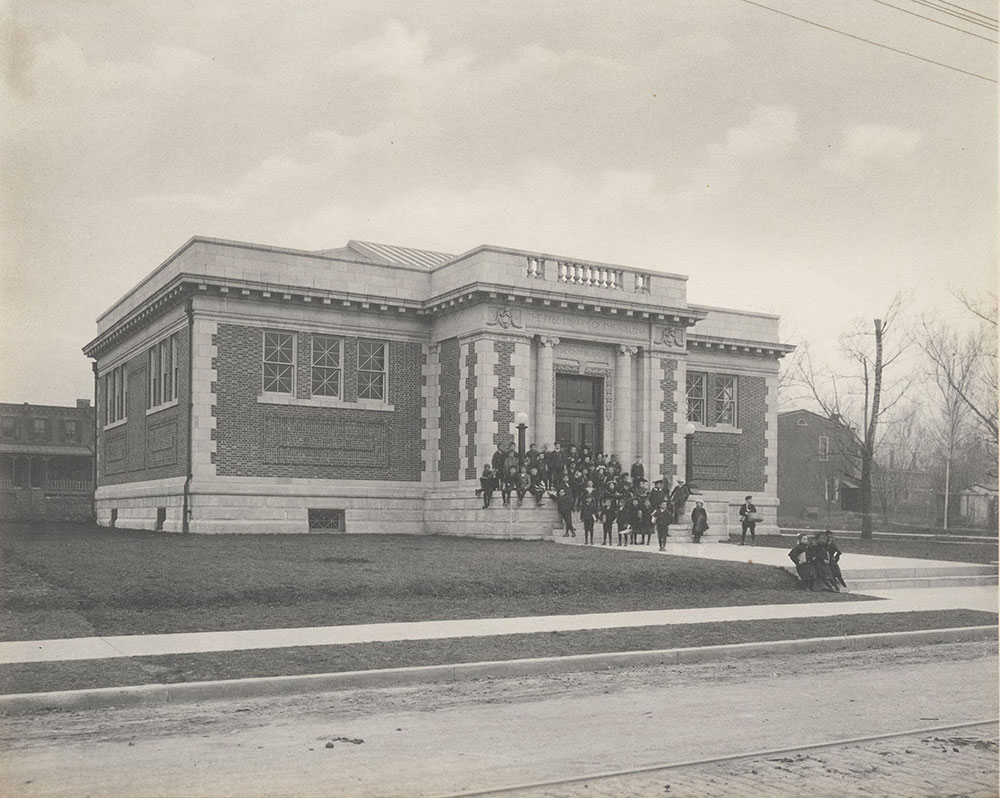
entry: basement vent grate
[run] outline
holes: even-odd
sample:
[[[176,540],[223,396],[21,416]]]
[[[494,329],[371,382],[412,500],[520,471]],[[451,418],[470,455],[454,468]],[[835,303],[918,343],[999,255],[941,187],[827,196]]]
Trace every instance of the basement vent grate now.
[[[308,510],[308,521],[309,531],[341,532],[345,531],[345,518],[343,509],[311,509]]]

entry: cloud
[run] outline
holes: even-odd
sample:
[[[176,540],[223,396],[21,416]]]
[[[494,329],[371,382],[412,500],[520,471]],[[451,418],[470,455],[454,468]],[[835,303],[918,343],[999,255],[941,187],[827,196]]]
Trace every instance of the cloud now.
[[[798,115],[794,108],[786,106],[767,106],[759,105],[753,111],[747,123],[728,130],[723,141],[715,146],[714,151],[717,156],[733,158],[749,157],[781,150],[799,139],[798,124]]]
[[[846,129],[844,141],[839,152],[835,155],[824,160],[822,165],[826,168],[844,172],[876,162],[888,162],[901,160],[916,150],[924,137],[921,132],[888,125],[876,124],[858,124]]]

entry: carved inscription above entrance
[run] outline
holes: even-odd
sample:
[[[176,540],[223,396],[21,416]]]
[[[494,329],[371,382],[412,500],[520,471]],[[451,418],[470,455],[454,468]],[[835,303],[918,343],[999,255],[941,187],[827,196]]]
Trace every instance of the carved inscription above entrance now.
[[[634,322],[622,321],[604,318],[564,314],[554,312],[535,310],[529,310],[524,313],[524,322],[534,328],[567,328],[602,335],[620,333],[630,334],[634,335],[641,332],[641,326]]]
[[[384,422],[347,422],[335,421],[325,414],[302,414],[287,415],[276,411],[265,415],[263,422],[263,454],[265,463],[288,465],[353,466],[369,468],[387,468],[387,428]]]

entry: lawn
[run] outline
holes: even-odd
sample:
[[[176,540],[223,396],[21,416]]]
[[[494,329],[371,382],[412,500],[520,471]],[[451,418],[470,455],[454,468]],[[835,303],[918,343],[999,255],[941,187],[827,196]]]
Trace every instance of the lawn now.
[[[835,540],[839,548],[846,554],[862,554],[987,564],[997,563],[998,545],[996,541],[980,543],[964,543],[941,540],[910,538],[879,538],[876,532],[875,538],[867,541],[853,538],[835,536]],[[795,540],[793,536],[765,535],[757,534],[755,545],[791,549]],[[844,560],[844,566],[848,565],[848,560]]]
[[[793,639],[997,624],[997,614],[964,610],[952,610],[813,618],[777,619],[615,629],[506,635],[500,636],[322,646],[64,662],[0,665],[0,694],[271,676],[337,672],[412,666],[573,655],[611,651],[637,651]]]
[[[249,629],[403,621],[787,603],[864,600],[860,596],[801,592],[790,574],[776,567],[673,557],[610,556],[598,547],[568,547],[544,541],[507,541],[435,536],[261,535],[190,536],[142,531],[110,530],[86,525],[39,524],[0,526],[0,640],[18,640],[101,635]]]

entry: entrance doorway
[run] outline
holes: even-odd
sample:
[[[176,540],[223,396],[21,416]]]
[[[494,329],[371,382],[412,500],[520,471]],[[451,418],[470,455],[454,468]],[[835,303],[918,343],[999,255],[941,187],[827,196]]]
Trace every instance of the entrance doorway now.
[[[556,401],[555,405],[556,439],[564,448],[574,443],[577,447],[588,445],[596,452],[603,450],[603,427],[602,423],[603,411],[603,378],[568,374],[556,374]]]

